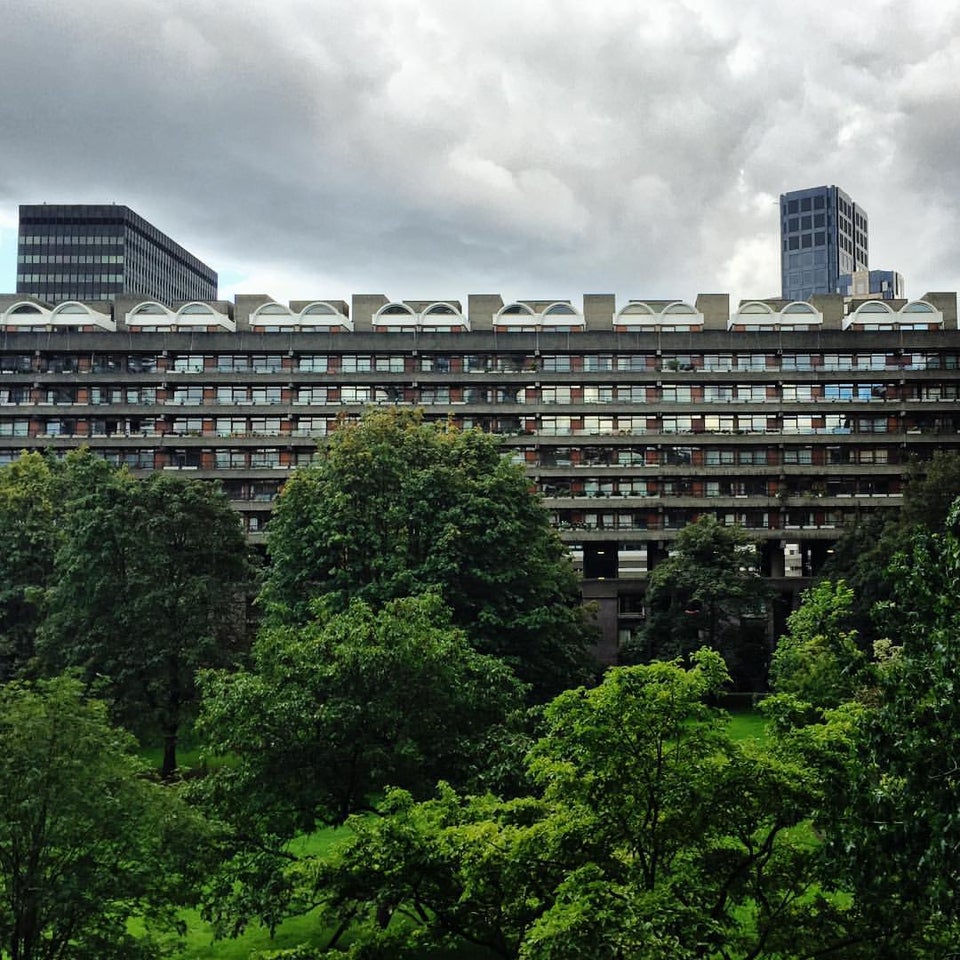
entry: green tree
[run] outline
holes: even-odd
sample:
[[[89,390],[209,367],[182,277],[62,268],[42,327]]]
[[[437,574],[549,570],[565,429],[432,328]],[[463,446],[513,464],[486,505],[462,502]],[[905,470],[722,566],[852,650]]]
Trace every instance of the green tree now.
[[[820,870],[819,852],[802,825],[820,799],[819,771],[788,745],[736,742],[722,714],[704,704],[726,683],[727,675],[719,654],[702,649],[689,669],[663,662],[611,670],[598,688],[566,691],[546,707],[545,729],[528,758],[537,794],[505,802],[492,797],[463,797],[446,788],[435,798],[416,805],[408,795],[391,794],[383,818],[354,822],[355,840],[313,878],[337,916],[355,922],[372,944],[406,941],[407,952],[468,940],[507,958],[713,958],[842,956],[846,909],[825,897],[831,882]],[[403,926],[389,922],[398,913],[407,919]]]
[[[954,451],[936,451],[930,460],[915,460],[908,465],[901,508],[874,514],[844,531],[821,571],[822,578],[835,581],[844,580],[853,591],[854,601],[850,626],[857,631],[861,647],[868,649],[883,636],[883,629],[874,622],[874,612],[892,598],[893,586],[889,572],[893,558],[921,530],[931,533],[944,533],[951,503],[960,493],[960,456]]]
[[[960,505],[949,515],[944,535],[918,531],[907,551],[897,556],[891,568],[892,598],[881,610],[881,622],[892,646],[880,664],[857,730],[857,760],[844,784],[843,803],[829,836],[837,870],[882,938],[877,958],[927,957],[955,947],[960,932],[955,893],[960,884],[960,710],[956,691],[960,688],[960,614],[955,603],[960,587]]]
[[[782,694],[789,694],[820,711],[831,709],[856,698],[871,681],[868,658],[858,643],[858,633],[849,627],[854,615],[854,592],[842,581],[835,583],[825,580],[804,593],[800,606],[788,617],[787,634],[780,639],[771,662],[770,679],[772,688]]]
[[[109,725],[104,704],[83,700],[79,681],[60,678],[27,686],[12,681],[0,690],[0,956],[16,960],[126,960],[162,954],[153,936],[133,937],[128,926],[131,919],[144,920],[149,934],[178,930],[176,909],[195,895],[203,873],[205,834],[202,822],[170,791],[144,779],[142,764],[133,754],[133,737]]]
[[[385,787],[393,784],[425,797],[442,777],[464,786],[482,777],[510,714],[522,704],[523,691],[509,667],[499,659],[474,652],[435,594],[391,601],[377,610],[356,599],[343,614],[327,615],[303,628],[277,627],[266,629],[253,645],[254,670],[206,674],[201,727],[213,752],[231,756],[234,761],[201,786],[208,804],[232,827],[235,852],[221,881],[211,886],[212,912],[241,926],[247,916],[256,916],[271,927],[282,916],[305,906],[295,879],[303,869],[290,851],[290,840],[320,824],[342,824],[349,814],[376,805]]]
[[[954,501],[960,494],[960,454],[956,451],[936,450],[930,460],[923,461],[915,460],[908,467],[902,508],[900,512],[898,526],[909,533],[920,527],[932,533],[942,533],[946,530],[948,514]]]
[[[689,654],[704,644],[722,653],[738,687],[756,690],[764,685],[769,652],[766,637],[765,605],[768,599],[768,590],[759,572],[757,549],[740,526],[724,526],[712,516],[704,516],[680,531],[670,556],[655,566],[648,579],[645,600],[647,619],[639,641],[626,651],[627,657],[635,661],[668,660]]]
[[[58,479],[49,461],[37,453],[27,453],[16,461],[0,469],[0,528],[3,532],[3,548],[0,552],[0,681],[26,671],[33,657],[36,634],[42,618],[42,595],[51,578],[56,544],[56,521],[60,499],[57,489]]]
[[[296,472],[287,482],[268,528],[268,547],[271,563],[262,596],[269,622],[303,624],[312,616],[312,600],[322,596],[326,609],[342,612],[355,597],[376,607],[399,597],[438,591],[478,651],[505,658],[541,698],[585,677],[586,652],[594,634],[584,623],[576,575],[544,508],[520,467],[501,458],[494,439],[482,433],[423,423],[418,411],[369,412],[358,425],[344,425],[328,441],[316,466]]]
[[[251,576],[241,522],[223,493],[212,484],[155,473],[141,481],[91,455],[82,454],[72,463],[69,493],[62,509],[53,580],[46,597],[46,615],[38,643],[39,652],[52,671],[77,666],[100,693],[111,701],[115,717],[131,729],[162,738],[164,750],[162,774],[169,778],[175,770],[178,734],[196,708],[195,674],[198,669],[235,662],[244,625],[242,589]]]

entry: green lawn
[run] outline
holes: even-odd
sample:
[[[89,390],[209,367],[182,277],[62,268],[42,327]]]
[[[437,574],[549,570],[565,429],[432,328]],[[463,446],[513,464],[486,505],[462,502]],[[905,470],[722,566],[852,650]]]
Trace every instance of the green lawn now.
[[[321,947],[329,941],[332,930],[324,926],[316,915],[294,917],[280,925],[272,938],[267,930],[254,923],[239,938],[216,940],[211,926],[202,920],[197,911],[187,910],[182,915],[188,927],[182,951],[173,955],[180,960],[245,960],[256,951],[287,949],[303,945]],[[292,846],[299,855],[327,855],[348,837],[346,828],[329,828],[298,838]]]
[[[731,736],[738,740],[758,739],[762,740],[766,738],[766,721],[759,711],[755,709],[730,711],[730,730]]]

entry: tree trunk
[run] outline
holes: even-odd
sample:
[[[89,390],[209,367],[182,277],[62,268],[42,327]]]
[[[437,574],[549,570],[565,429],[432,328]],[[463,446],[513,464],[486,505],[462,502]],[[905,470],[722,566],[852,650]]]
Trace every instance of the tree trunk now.
[[[172,779],[177,770],[177,763],[176,754],[178,737],[175,728],[173,732],[165,732],[163,738],[163,756],[160,774],[162,779],[167,780]]]
[[[168,657],[167,706],[162,722],[163,746],[163,759],[160,773],[163,780],[172,779],[177,769],[176,754],[180,721],[180,711],[182,698],[179,659],[174,653]]]

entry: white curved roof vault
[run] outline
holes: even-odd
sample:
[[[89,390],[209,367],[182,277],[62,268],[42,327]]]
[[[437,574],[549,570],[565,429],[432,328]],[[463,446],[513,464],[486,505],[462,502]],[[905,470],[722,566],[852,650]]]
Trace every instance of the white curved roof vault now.
[[[12,326],[35,326],[42,325],[50,327],[65,326],[97,327],[112,332],[116,330],[116,324],[110,315],[96,310],[78,301],[66,301],[51,309],[28,301],[20,301],[13,304],[0,315],[0,324]]]
[[[763,301],[747,301],[740,305],[736,313],[732,314],[727,329],[737,326],[753,326],[794,327],[814,325],[823,325],[823,315],[811,304],[804,301],[793,301],[778,309]]]
[[[856,324],[883,324],[895,326],[921,323],[943,325],[943,314],[926,301],[910,301],[896,311],[888,302],[878,300],[867,300],[844,318],[842,326],[847,329]]]
[[[703,324],[703,315],[694,306],[679,300],[660,305],[654,305],[641,301],[633,301],[627,304],[616,313],[613,319],[614,326],[650,328],[669,326],[695,327]]]

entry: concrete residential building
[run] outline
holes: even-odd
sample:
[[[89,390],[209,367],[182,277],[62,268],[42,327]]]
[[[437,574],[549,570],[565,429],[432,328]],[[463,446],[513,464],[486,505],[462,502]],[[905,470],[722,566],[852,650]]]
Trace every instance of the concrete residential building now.
[[[75,205],[43,204],[20,205],[16,291],[50,303],[72,300],[89,301],[111,300],[125,293],[168,302],[183,300],[208,300],[217,298],[217,273],[128,207],[119,205]]]
[[[780,196],[782,298],[789,301],[806,300],[811,296],[838,293],[838,280],[841,275],[852,274],[868,269],[868,214],[837,186],[819,186],[788,192]]]
[[[583,596],[597,601],[608,657],[641,622],[644,579],[684,526],[705,513],[744,527],[762,546],[764,572],[786,597],[807,584],[846,525],[899,503],[906,464],[940,449],[960,449],[960,344],[956,293],[931,293],[916,301],[846,302],[836,293],[806,302],[752,301],[731,304],[728,295],[700,295],[693,303],[637,300],[618,305],[612,295],[587,295],[581,303],[536,301],[506,303],[497,295],[471,295],[466,299],[392,302],[380,294],[279,304],[264,296],[171,304],[126,295],[109,302],[51,304],[16,295],[0,296],[0,463],[9,463],[24,450],[66,451],[82,444],[135,471],[174,470],[222,482],[254,542],[261,541],[273,501],[289,471],[312,461],[317,442],[371,405],[422,405],[426,416],[497,434],[503,451],[526,468],[583,573]]]

